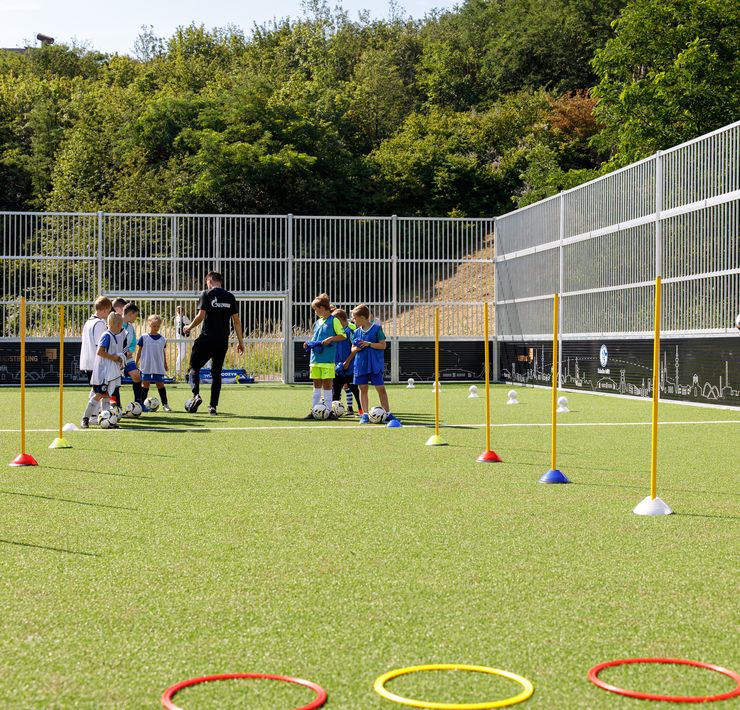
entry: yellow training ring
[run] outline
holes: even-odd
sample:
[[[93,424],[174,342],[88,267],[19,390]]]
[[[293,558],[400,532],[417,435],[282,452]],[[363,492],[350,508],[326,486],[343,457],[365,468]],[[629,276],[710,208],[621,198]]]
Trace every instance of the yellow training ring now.
[[[374,690],[382,697],[396,703],[418,708],[426,708],[434,710],[490,710],[494,708],[501,708],[517,704],[529,698],[534,693],[534,688],[531,682],[524,678],[508,671],[491,668],[483,666],[458,664],[431,664],[415,666],[393,670],[377,678],[374,684]],[[406,698],[392,693],[385,688],[385,683],[400,676],[417,672],[438,670],[457,670],[482,673],[504,677],[519,683],[524,688],[521,692],[514,696],[500,700],[477,703],[467,703],[461,704],[432,702]]]

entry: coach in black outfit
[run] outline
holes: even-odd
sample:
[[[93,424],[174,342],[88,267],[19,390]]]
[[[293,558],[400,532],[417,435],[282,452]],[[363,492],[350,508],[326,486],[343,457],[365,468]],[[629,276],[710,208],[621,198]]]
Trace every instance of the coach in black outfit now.
[[[199,392],[199,372],[209,359],[212,361],[212,380],[209,411],[210,415],[216,415],[222,382],[221,374],[227,350],[232,321],[238,340],[238,353],[244,353],[244,344],[242,327],[235,298],[233,294],[223,288],[223,276],[219,273],[211,270],[206,277],[206,290],[201,293],[198,305],[198,313],[190,324],[183,328],[183,333],[187,335],[202,322],[202,331],[194,343],[191,352],[189,372],[193,398],[186,402],[186,411],[195,413],[202,402]]]

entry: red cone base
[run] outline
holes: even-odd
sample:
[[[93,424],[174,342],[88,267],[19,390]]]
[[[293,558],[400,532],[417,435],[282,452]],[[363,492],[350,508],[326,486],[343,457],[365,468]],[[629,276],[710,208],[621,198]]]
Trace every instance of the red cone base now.
[[[20,454],[8,465],[13,466],[37,466],[38,464],[36,460],[29,454]]]
[[[498,462],[502,462],[502,459],[493,451],[484,451],[477,459],[478,462],[493,463]]]

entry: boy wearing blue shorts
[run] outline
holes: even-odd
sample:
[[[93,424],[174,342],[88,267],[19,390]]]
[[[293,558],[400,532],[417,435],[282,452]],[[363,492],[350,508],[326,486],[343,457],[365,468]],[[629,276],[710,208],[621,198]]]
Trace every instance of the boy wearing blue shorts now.
[[[358,385],[361,406],[363,413],[359,420],[361,424],[369,423],[368,387],[371,383],[376,387],[381,405],[386,412],[388,421],[396,418],[391,414],[387,394],[384,384],[384,351],[387,346],[385,335],[379,323],[370,321],[370,312],[367,305],[362,304],[355,307],[352,311],[352,315],[357,326],[353,338],[352,352],[354,356],[354,384]]]
[[[344,340],[346,336],[339,320],[332,315],[330,299],[327,294],[321,293],[313,300],[311,307],[318,317],[313,329],[312,339],[304,344],[304,349],[310,350],[310,377],[313,383],[313,391],[311,409],[319,403],[323,395],[325,405],[330,409],[332,400],[333,379],[335,374],[336,354],[336,343]],[[310,411],[303,419],[313,419],[312,411]],[[329,418],[336,418],[330,410]]]
[[[142,386],[142,394],[144,398],[148,397],[150,382],[155,383],[162,402],[163,410],[167,412],[172,411],[168,403],[166,388],[164,382],[167,367],[165,347],[167,339],[159,333],[162,323],[162,318],[158,315],[152,315],[147,318],[148,332],[139,337],[136,355],[136,363],[141,373]]]
[[[96,414],[99,408],[103,411],[110,411],[110,396],[121,383],[121,370],[125,362],[126,357],[124,353],[125,335],[122,329],[122,318],[120,314],[112,312],[107,316],[107,328],[98,341],[93,368],[90,381],[92,390],[89,400],[81,421],[81,428],[85,429],[89,428],[90,418]]]

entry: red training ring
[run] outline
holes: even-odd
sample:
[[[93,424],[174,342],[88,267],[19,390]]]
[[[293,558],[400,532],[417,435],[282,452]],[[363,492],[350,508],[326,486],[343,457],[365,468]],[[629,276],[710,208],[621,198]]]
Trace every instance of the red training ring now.
[[[323,706],[327,699],[327,693],[321,686],[310,681],[282,675],[255,673],[234,673],[232,674],[221,674],[198,677],[179,682],[167,689],[163,694],[161,700],[163,707],[169,710],[184,710],[171,701],[175,694],[187,687],[207,682],[234,679],[241,679],[245,678],[275,680],[292,683],[304,686],[314,691],[317,696],[312,702],[295,710],[314,710]]]
[[[673,702],[696,703],[718,701],[732,698],[740,695],[740,674],[713,664],[690,660],[663,658],[630,658],[601,663],[591,668],[588,673],[588,679],[598,687],[620,695],[641,699]],[[599,679],[598,675],[604,668],[635,663],[657,663],[685,665],[708,669],[727,676],[736,682],[736,687],[728,692],[711,696],[675,696],[652,694],[625,689],[611,685]]]

